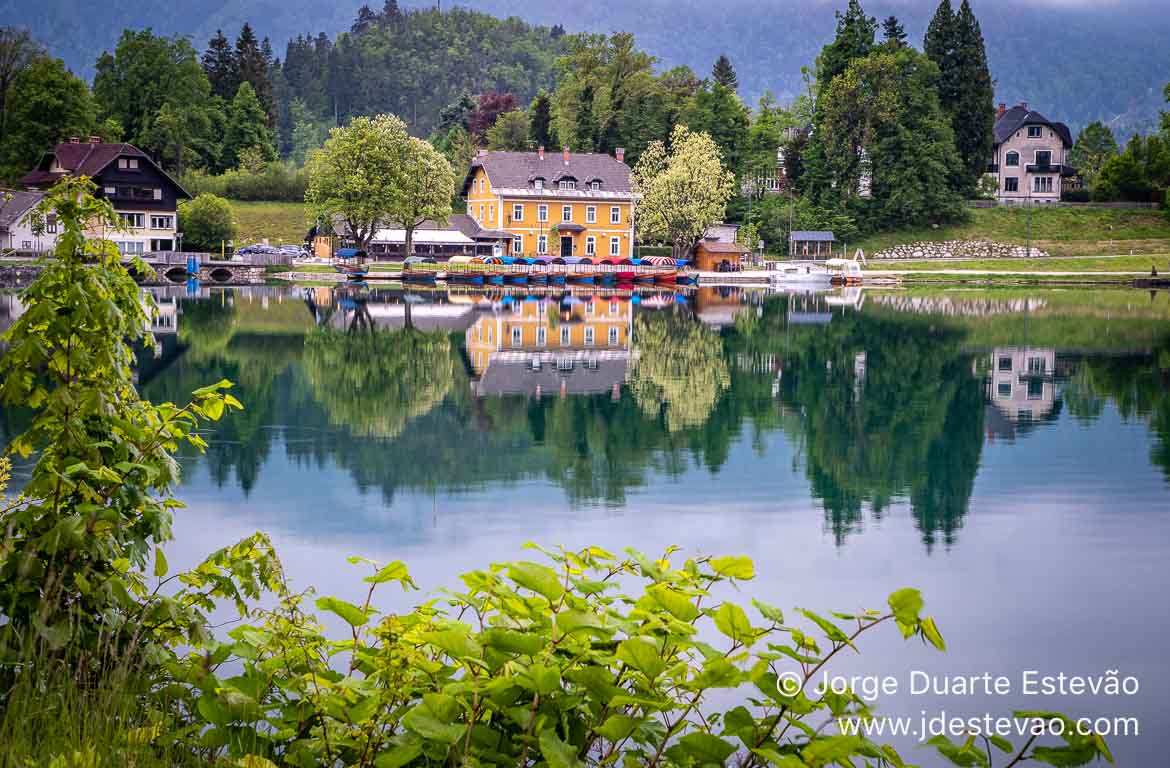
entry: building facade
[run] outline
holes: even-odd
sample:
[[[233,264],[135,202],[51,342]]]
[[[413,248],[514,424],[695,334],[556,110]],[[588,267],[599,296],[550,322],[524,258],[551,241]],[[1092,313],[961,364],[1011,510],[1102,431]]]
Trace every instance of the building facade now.
[[[997,114],[993,152],[988,169],[989,174],[995,178],[997,185],[996,199],[1001,203],[1014,204],[1040,204],[1060,201],[1064,185],[1076,176],[1077,171],[1066,164],[1067,154],[1072,148],[1073,142],[1070,129],[1063,123],[1050,121],[1041,114],[1028,108],[1025,102],[1010,108],[1000,103]]]
[[[631,258],[634,253],[634,196],[630,187],[630,169],[624,162],[624,151],[619,149],[613,157],[602,154],[572,154],[568,149],[555,155],[541,149],[535,152],[482,151],[473,161],[464,181],[462,193],[467,202],[467,213],[482,229],[507,231],[511,238],[509,251],[512,256],[564,256],[587,257],[594,260]]]
[[[33,254],[51,249],[56,244],[57,223],[53,217],[44,222],[42,231],[37,232],[30,215],[43,198],[43,193],[36,191],[0,190],[0,253],[16,252]]]
[[[190,198],[189,194],[145,153],[130,144],[118,143],[104,143],[97,137],[91,137],[86,142],[74,137],[43,155],[36,168],[20,180],[30,190],[46,190],[65,175],[90,177],[97,186],[96,194],[109,200],[121,220],[121,228],[115,230],[91,229],[87,234],[113,241],[123,255],[140,255],[151,252],[179,250],[177,202]]]

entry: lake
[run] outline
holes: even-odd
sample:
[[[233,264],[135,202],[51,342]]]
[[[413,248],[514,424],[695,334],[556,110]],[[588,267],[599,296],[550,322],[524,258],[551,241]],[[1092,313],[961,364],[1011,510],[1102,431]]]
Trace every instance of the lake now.
[[[181,567],[257,529],[272,533],[295,585],[354,599],[364,589],[348,555],[407,562],[423,593],[384,595],[382,609],[402,608],[456,582],[462,571],[522,556],[525,542],[660,552],[675,543],[690,553],[745,554],[755,559],[758,575],[738,598],[820,610],[883,607],[887,593],[906,585],[920,588],[948,643],[946,654],[877,631],[836,672],[896,677],[900,693],[879,699],[885,715],[966,717],[1054,708],[1078,717],[1136,717],[1141,734],[1108,738],[1120,765],[1153,765],[1163,759],[1157,734],[1170,728],[1170,671],[1160,646],[1170,626],[1166,588],[1170,539],[1170,295],[1135,291],[1031,289],[915,289],[807,295],[710,288],[688,293],[536,295],[325,287],[159,290],[159,356],[143,355],[138,372],[142,392],[154,401],[184,399],[195,388],[227,377],[246,407],[209,430],[206,456],[187,455],[170,560]],[[1135,676],[1141,687],[1135,695],[1026,695],[1022,677],[1030,669],[1042,674]],[[987,674],[1010,677],[1013,693],[911,691],[912,677]],[[908,739],[904,757],[929,766],[938,762]]]

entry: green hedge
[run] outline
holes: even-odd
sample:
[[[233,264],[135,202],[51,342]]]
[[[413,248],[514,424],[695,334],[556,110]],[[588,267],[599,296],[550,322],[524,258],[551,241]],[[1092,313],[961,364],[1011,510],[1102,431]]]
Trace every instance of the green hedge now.
[[[180,176],[180,182],[188,192],[194,196],[205,193],[236,200],[255,201],[286,201],[303,202],[307,181],[307,174],[304,168],[289,163],[273,162],[268,164],[262,172],[257,173],[241,169],[228,171],[220,175],[211,175],[199,170],[190,171]]]

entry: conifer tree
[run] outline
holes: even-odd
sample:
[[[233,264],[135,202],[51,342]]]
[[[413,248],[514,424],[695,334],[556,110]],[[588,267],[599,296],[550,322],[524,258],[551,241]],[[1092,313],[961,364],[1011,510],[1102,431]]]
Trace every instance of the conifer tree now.
[[[221,30],[217,30],[215,36],[209,41],[208,46],[202,57],[202,65],[211,85],[212,93],[228,101],[234,97],[239,85],[239,74],[233,50],[229,41],[223,34]]]
[[[887,46],[896,48],[905,45],[907,37],[903,26],[899,21],[896,16],[890,15],[882,22],[883,36],[884,42]]]
[[[529,108],[529,122],[530,138],[534,146],[538,147],[542,146],[551,148],[554,144],[554,138],[551,131],[551,106],[549,97],[546,91],[541,90],[534,99]]]
[[[713,66],[712,73],[712,77],[716,83],[734,90],[738,87],[738,78],[730,61],[726,55],[720,55]]]
[[[993,148],[995,115],[993,82],[988,66],[984,42],[979,23],[970,6],[969,0],[963,0],[956,18],[955,74],[953,80],[956,98],[952,105],[943,105],[950,113],[957,148],[965,174],[957,190],[970,195],[986,169]]]
[[[266,123],[274,116],[272,87],[269,78],[269,69],[271,65],[271,47],[268,45],[268,58],[266,58],[264,49],[257,39],[250,24],[244,23],[235,44],[235,59],[240,84],[247,82],[264,110]]]
[[[229,107],[223,142],[223,165],[229,169],[238,167],[245,152],[251,150],[265,160],[272,160],[275,156],[273,145],[267,126],[267,116],[250,83],[243,81]]]
[[[853,60],[867,56],[873,50],[877,25],[876,18],[866,16],[858,0],[850,0],[844,15],[839,10],[836,14],[837,26],[835,39],[823,48],[817,63],[818,87],[823,91],[835,77],[843,73]]]

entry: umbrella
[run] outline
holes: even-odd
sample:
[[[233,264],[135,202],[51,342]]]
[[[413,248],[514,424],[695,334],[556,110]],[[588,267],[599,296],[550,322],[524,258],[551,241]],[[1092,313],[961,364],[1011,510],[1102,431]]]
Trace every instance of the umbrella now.
[[[550,264],[564,265],[564,264],[568,263],[564,258],[558,257],[550,260]]]
[[[504,263],[501,256],[490,255],[490,256],[483,257],[482,262],[483,264],[487,264]]]
[[[663,256],[649,256],[644,261],[650,265],[659,266],[675,266],[676,263],[674,258]]]

